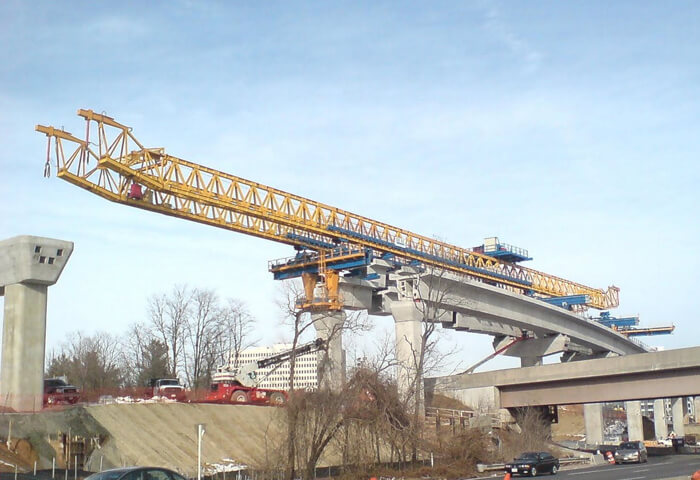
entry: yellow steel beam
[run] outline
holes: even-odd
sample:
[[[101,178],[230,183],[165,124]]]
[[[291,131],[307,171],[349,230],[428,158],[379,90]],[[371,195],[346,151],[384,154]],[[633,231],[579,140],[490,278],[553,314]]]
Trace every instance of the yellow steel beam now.
[[[90,148],[89,137],[82,141],[65,132],[37,125],[37,130],[56,140],[60,177],[113,201],[294,245],[303,244],[298,240],[290,240],[288,233],[329,242],[339,238],[354,244],[392,253],[398,256],[523,290],[529,289],[541,295],[554,296],[585,294],[590,298],[589,306],[605,309],[617,306],[619,289],[610,286],[607,290],[593,288],[439,241],[267,186],[168,155],[161,149],[145,149],[133,135],[130,128],[117,122],[112,118],[86,110],[79,110],[79,114],[87,120],[86,136],[91,122],[96,122],[98,131],[97,152]],[[145,200],[128,200],[127,190],[131,181],[148,188],[153,194]],[[62,140],[78,143],[76,151],[67,158],[63,153]],[[96,160],[97,169],[88,170],[87,163],[91,158]],[[115,137],[110,143],[105,125],[115,131]],[[97,175],[97,180],[87,180],[91,175]],[[139,148],[130,149],[130,142]]]

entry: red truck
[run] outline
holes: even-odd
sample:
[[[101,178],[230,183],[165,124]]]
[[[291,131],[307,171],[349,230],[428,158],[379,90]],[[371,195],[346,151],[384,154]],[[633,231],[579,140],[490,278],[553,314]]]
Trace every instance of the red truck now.
[[[262,368],[277,365],[289,360],[294,355],[301,355],[325,348],[325,341],[320,338],[298,347],[261,360],[244,365],[238,368],[234,368],[229,365],[218,368],[212,379],[211,387],[206,398],[203,402],[208,403],[246,404],[279,406],[287,403],[287,395],[286,391],[258,387],[257,371]]]

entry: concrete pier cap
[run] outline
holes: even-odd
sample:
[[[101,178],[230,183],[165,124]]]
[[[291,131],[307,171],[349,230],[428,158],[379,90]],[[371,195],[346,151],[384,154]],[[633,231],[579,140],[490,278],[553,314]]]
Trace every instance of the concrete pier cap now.
[[[0,365],[0,403],[17,411],[35,411],[42,408],[43,398],[43,381],[45,350],[47,300],[47,287],[56,283],[73,251],[73,243],[55,239],[24,235],[0,241],[0,295],[4,295],[4,306],[2,348],[2,361]]]
[[[66,264],[73,250],[73,242],[34,236],[22,235],[0,241],[0,288],[4,289],[7,285],[19,283],[31,283],[49,286],[56,283]]]

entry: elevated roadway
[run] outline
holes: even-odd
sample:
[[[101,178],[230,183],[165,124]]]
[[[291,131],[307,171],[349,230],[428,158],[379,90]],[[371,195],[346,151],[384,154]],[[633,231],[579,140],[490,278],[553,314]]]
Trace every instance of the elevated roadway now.
[[[396,270],[392,264],[381,260],[374,260],[368,270],[375,278],[369,281],[350,278],[341,278],[341,292],[346,309],[367,309],[370,314],[381,315],[394,314],[393,304],[400,302],[424,302],[437,312],[431,319],[440,322],[442,326],[460,331],[490,335],[498,340],[508,337],[516,338],[526,336],[530,337],[530,341],[512,349],[519,356],[540,356],[554,352],[546,350],[556,337],[560,337],[561,351],[575,353],[581,356],[625,355],[645,352],[649,349],[642,344],[596,322],[587,320],[581,316],[532,297],[487,284],[470,278],[448,272],[436,271],[420,272],[417,268],[406,267]],[[531,353],[525,346],[528,342],[533,345]]]
[[[588,403],[650,399],[661,397],[680,397],[700,395],[700,347],[680,349],[548,365],[426,379],[426,390],[430,392],[442,392],[472,403],[478,398],[492,397],[501,408]]]
[[[648,350],[643,344],[573,313],[535,298],[450,272],[431,269],[423,270],[410,266],[399,267],[385,260],[374,259],[367,268],[365,277],[351,276],[340,279],[340,292],[345,309],[368,310],[371,315],[392,315],[395,322],[396,353],[400,366],[398,376],[398,387],[404,394],[410,390],[410,379],[415,377],[418,369],[414,359],[419,358],[422,345],[422,322],[438,322],[444,327],[467,332],[492,335],[494,348],[498,350],[516,339],[523,339],[505,350],[505,354],[520,357],[522,366],[540,365],[543,357],[556,353],[564,353],[564,360],[626,355],[644,352]]]

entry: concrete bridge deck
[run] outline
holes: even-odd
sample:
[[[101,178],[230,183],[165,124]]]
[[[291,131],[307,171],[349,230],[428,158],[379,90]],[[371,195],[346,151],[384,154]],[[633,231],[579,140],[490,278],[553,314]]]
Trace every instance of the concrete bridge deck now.
[[[691,396],[700,395],[700,347],[688,348],[548,365],[426,379],[426,390],[449,393],[465,401],[469,391],[484,394],[485,389],[493,389],[495,399],[501,408],[543,405],[556,405]]]

